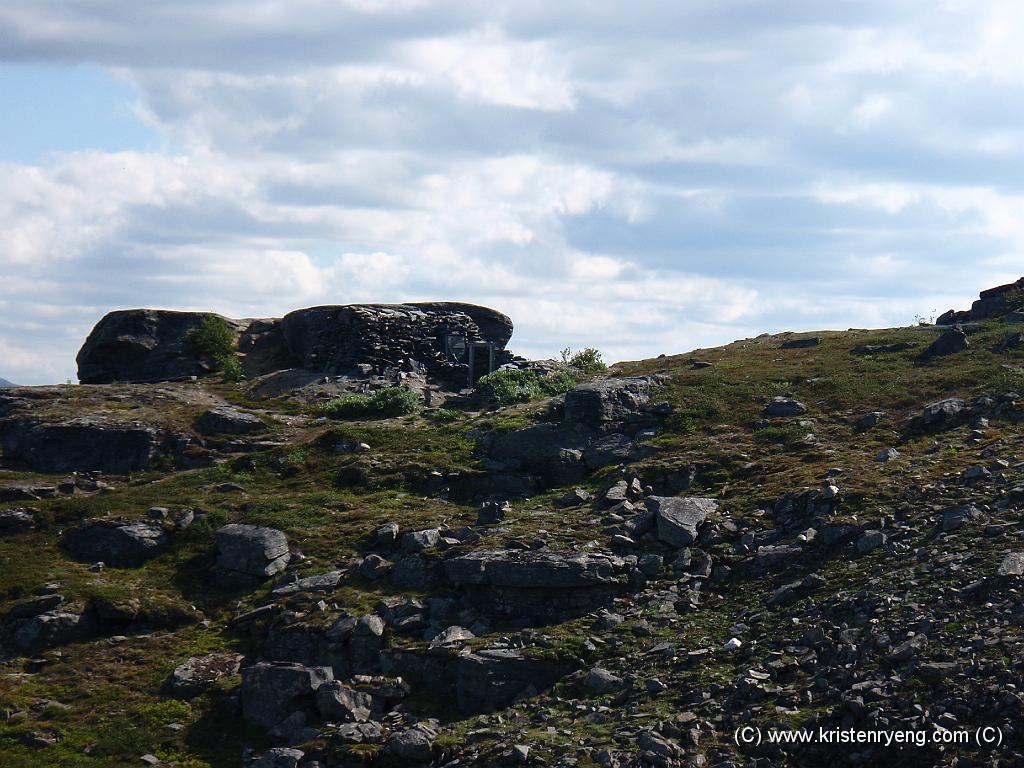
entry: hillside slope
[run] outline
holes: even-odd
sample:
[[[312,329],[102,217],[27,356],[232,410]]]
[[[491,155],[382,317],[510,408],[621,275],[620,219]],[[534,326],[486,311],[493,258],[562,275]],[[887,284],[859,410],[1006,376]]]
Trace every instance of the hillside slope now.
[[[1,397],[0,414],[21,451],[0,475],[0,766],[307,766],[506,765],[631,766],[1019,765],[1023,759],[1024,535],[1024,349],[1006,316],[966,325],[966,347],[945,356],[921,357],[941,331],[928,327],[758,337],[684,355],[627,363],[562,398],[500,408],[470,399],[444,412],[339,422],[288,396],[258,400],[246,385],[195,382],[18,389]],[[922,732],[926,744],[737,744],[736,733],[800,728]],[[119,457],[174,446],[145,469],[65,475],[72,466],[44,458],[79,439]],[[230,416],[212,430],[197,419],[212,407]],[[999,745],[977,744],[981,727],[999,728]]]

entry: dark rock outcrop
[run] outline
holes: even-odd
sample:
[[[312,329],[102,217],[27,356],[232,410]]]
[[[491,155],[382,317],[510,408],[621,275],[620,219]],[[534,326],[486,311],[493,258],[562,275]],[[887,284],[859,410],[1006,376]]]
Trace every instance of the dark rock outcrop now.
[[[458,556],[444,562],[444,569],[448,580],[461,589],[470,603],[478,610],[491,616],[533,623],[546,623],[581,615],[605,604],[626,587],[628,582],[628,568],[622,559],[609,555],[510,550],[482,550]]]
[[[237,347],[243,367],[251,377],[296,367],[320,374],[345,375],[361,364],[380,371],[391,368],[410,370],[423,369],[447,380],[465,372],[467,360],[454,353],[447,340],[450,335],[471,343],[492,342],[497,352],[496,365],[510,361],[512,356],[503,350],[514,329],[510,318],[490,308],[455,302],[427,302],[390,305],[344,305],[315,307],[293,311],[281,319],[237,320],[222,318],[238,334]],[[205,376],[215,372],[216,362],[203,356],[189,336],[207,318],[221,316],[210,313],[141,309],[110,312],[96,325],[77,356],[81,383],[142,382],[171,380]]]
[[[212,313],[143,309],[113,311],[103,317],[87,338],[77,357],[79,381],[84,384],[119,382],[140,382],[169,380],[208,375],[215,370],[214,361],[203,357],[191,342],[189,336],[192,330],[200,327],[207,317],[221,317]]]
[[[314,710],[314,697],[320,685],[333,679],[332,669],[324,667],[308,667],[301,664],[284,662],[261,662],[242,670],[241,700],[243,716],[247,722],[267,728],[275,726],[291,714],[306,707]]]
[[[634,436],[643,429],[657,425],[667,413],[667,407],[652,404],[652,395],[664,381],[658,377],[622,377],[587,382],[569,391],[565,396],[563,421],[539,423],[483,439],[479,446],[491,461],[493,470],[524,473],[537,479],[542,486],[573,483],[597,468],[615,463],[624,463],[644,457],[648,452],[634,441]]]
[[[112,520],[92,520],[66,533],[63,543],[66,550],[78,559],[90,562],[100,562],[117,567],[135,567],[150,559],[163,553],[169,545],[169,537],[162,526],[143,522],[131,522]]]
[[[979,299],[974,302],[970,310],[965,311],[949,310],[936,320],[936,325],[943,326],[956,324],[971,321],[978,321],[1009,314],[1021,307],[1021,300],[1024,296],[1024,277],[1012,283],[1006,284],[982,291],[979,295]]]
[[[83,418],[61,423],[41,423],[30,419],[12,418],[0,423],[0,448],[5,459],[24,463],[40,472],[98,471],[112,473],[126,473],[149,468],[160,452],[162,440],[156,429],[142,424],[113,424],[95,419]]]

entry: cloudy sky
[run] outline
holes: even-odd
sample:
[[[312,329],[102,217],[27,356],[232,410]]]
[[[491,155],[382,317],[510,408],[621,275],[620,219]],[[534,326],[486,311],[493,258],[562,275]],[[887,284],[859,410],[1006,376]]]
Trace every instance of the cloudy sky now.
[[[679,352],[768,331],[903,325],[951,307],[965,308],[980,289],[1024,275],[1024,19],[1013,0],[631,0],[172,0],[0,0],[0,375],[23,384],[75,378],[74,353],[93,324],[110,309],[140,306],[212,309],[233,317],[272,316],[314,304],[435,299],[468,300],[502,309],[518,323],[512,347],[528,355],[551,356],[564,346],[598,345],[613,360]]]

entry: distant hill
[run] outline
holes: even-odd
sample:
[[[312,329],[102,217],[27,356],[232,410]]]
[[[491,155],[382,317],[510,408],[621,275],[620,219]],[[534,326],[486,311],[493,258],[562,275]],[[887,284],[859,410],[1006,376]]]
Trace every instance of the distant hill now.
[[[16,384],[0,377],[0,388],[13,387],[17,386]]]

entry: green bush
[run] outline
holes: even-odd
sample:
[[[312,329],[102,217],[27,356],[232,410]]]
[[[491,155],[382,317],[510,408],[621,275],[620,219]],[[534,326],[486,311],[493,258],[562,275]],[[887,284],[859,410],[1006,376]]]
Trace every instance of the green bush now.
[[[529,401],[540,397],[564,393],[576,385],[576,377],[565,371],[552,373],[542,376],[533,371],[516,369],[502,369],[480,378],[477,383],[477,390],[483,394],[492,398],[501,405],[507,405]]]
[[[410,390],[404,387],[389,387],[377,391],[371,399],[371,405],[372,411],[385,416],[396,416],[412,414],[419,410],[421,403],[420,397]]]
[[[561,351],[562,361],[577,370],[584,374],[592,374],[605,372],[608,366],[603,362],[601,352],[597,349],[588,347],[578,351],[574,355],[571,348],[567,347]]]
[[[441,423],[449,423],[458,419],[459,412],[455,410],[443,408],[439,408],[429,413],[430,417],[434,420]]]
[[[358,394],[348,394],[330,401],[321,407],[322,412],[331,419],[348,419],[375,416],[400,416],[414,413],[420,408],[420,397],[413,392],[403,387],[388,387],[377,391],[373,396]]]
[[[235,333],[226,320],[220,317],[210,315],[204,317],[200,325],[192,328],[187,335],[189,342],[198,350],[201,355],[212,360],[216,370],[221,372],[224,382],[237,382],[245,379],[245,371],[236,355],[235,344]]]

